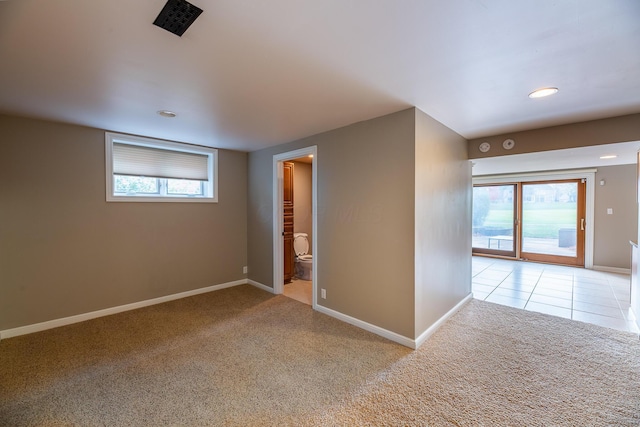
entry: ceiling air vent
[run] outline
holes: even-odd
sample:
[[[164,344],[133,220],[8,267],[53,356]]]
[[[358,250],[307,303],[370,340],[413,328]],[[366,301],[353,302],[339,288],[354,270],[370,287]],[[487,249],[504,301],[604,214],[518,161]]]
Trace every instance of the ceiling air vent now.
[[[202,9],[199,8],[184,0],[168,0],[166,4],[153,23],[153,24],[170,32],[181,37],[189,27],[202,12]]]

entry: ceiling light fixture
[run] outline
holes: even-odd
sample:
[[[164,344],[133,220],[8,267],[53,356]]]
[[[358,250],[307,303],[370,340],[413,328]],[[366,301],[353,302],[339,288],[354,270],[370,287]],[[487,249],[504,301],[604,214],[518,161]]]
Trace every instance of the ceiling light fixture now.
[[[528,94],[529,98],[539,98],[549,96],[557,93],[558,92],[558,88],[554,87],[549,87],[545,88],[538,89]]]
[[[156,113],[163,117],[172,118],[176,117],[177,115],[176,113],[168,110],[160,110]]]
[[[309,157],[307,158],[313,158],[314,157],[313,154],[311,154],[307,156]]]
[[[600,156],[600,159],[612,159],[617,158],[617,155],[603,155],[605,156]]]

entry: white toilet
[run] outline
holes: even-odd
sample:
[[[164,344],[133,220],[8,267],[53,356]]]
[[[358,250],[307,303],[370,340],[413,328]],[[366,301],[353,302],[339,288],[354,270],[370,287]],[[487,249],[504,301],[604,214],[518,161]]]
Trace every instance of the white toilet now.
[[[295,262],[295,276],[299,279],[311,281],[312,279],[312,255],[308,254],[309,250],[308,233],[294,233],[294,238],[293,245],[296,257]]]

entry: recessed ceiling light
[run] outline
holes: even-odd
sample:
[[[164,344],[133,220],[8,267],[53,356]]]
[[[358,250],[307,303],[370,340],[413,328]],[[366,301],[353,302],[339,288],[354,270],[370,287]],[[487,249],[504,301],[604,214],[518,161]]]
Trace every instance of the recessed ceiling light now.
[[[539,98],[549,96],[554,94],[558,92],[558,88],[553,87],[549,87],[545,88],[538,89],[528,94],[529,98]]]
[[[617,158],[617,155],[603,155],[605,156],[600,156],[600,159],[612,159]]]
[[[313,154],[308,155],[309,158],[313,158],[314,157]]]
[[[169,118],[173,118],[177,116],[178,115],[174,112],[167,110],[159,110],[161,111],[157,111],[157,114],[161,115],[161,116]]]

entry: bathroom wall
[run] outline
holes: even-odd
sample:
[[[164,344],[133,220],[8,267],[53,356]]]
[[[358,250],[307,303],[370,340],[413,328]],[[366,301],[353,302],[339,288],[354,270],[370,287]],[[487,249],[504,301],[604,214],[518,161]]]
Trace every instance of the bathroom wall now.
[[[294,161],[294,232],[303,232],[308,234],[309,246],[309,252],[311,255],[313,246],[312,219],[312,165],[308,163],[298,161]]]

